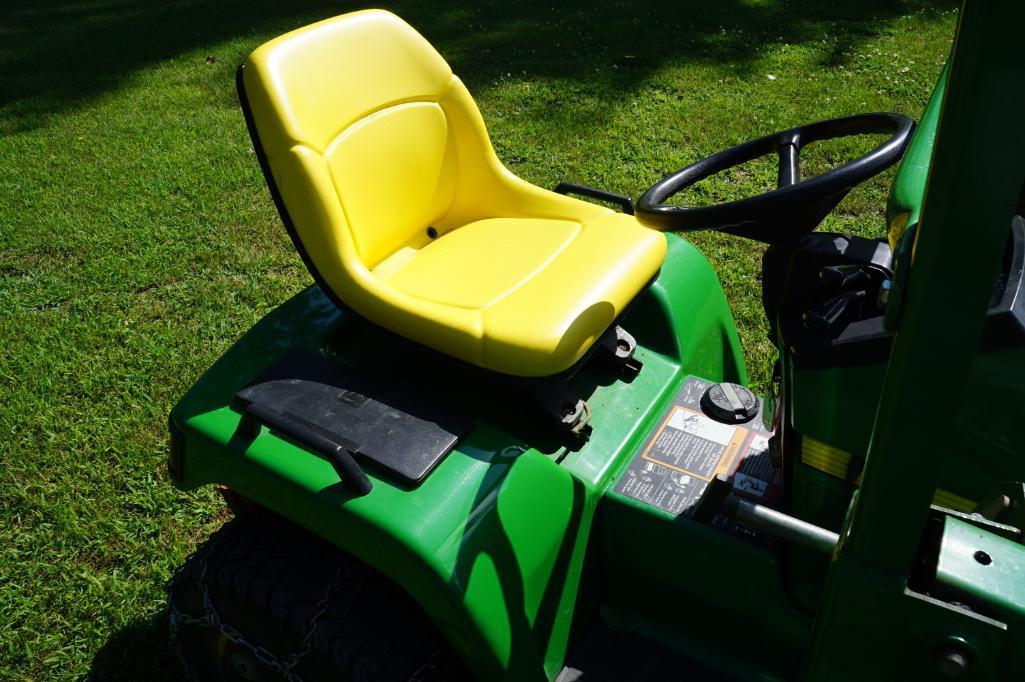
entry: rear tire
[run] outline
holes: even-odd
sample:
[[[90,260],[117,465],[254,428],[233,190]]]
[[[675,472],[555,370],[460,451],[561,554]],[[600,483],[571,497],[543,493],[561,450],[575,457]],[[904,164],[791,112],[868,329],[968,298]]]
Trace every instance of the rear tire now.
[[[291,671],[305,682],[372,681],[462,682],[471,678],[436,628],[410,597],[389,579],[317,536],[267,511],[247,513],[228,522],[181,567],[169,585],[169,609],[185,616],[172,631],[184,664],[200,681],[257,682],[287,679],[280,669],[302,647],[307,634],[313,626],[308,651]],[[209,601],[221,622],[230,628],[218,628],[194,622],[206,614],[202,587],[205,583]]]

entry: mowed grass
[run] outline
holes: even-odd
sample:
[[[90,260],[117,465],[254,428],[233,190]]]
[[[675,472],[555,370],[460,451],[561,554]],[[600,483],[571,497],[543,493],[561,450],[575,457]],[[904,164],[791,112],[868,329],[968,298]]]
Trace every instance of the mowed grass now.
[[[7,0],[0,13],[0,435],[0,679],[179,679],[181,672],[168,648],[163,586],[173,569],[228,515],[213,491],[177,492],[164,474],[166,416],[178,396],[257,319],[311,282],[276,218],[233,93],[235,68],[256,45],[296,26],[359,7],[349,4],[177,0],[170,3],[94,0],[78,3]],[[499,154],[513,171],[544,187],[569,179],[636,195],[664,174],[745,139],[817,119],[877,110],[919,114],[950,48],[957,13],[952,2],[919,0],[840,3],[824,0],[579,3],[413,2],[390,6],[420,29],[450,61],[477,98]],[[692,236],[720,274],[744,342],[754,384],[763,388],[773,359],[759,302],[759,244],[705,232]],[[883,210],[890,173],[851,193],[823,228],[879,236],[884,230]],[[680,200],[705,203],[756,193],[774,182],[775,162],[767,160],[705,183]],[[869,142],[812,146],[806,155],[808,172],[820,171],[868,147]]]

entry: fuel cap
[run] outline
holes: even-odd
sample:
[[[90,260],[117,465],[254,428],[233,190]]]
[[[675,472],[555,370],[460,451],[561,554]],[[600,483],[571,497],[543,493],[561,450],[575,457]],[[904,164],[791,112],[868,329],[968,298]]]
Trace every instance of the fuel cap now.
[[[706,415],[717,421],[725,423],[740,423],[748,421],[757,415],[759,407],[759,402],[755,394],[748,389],[739,385],[731,383],[722,383],[711,386],[704,394],[701,400],[701,406]]]

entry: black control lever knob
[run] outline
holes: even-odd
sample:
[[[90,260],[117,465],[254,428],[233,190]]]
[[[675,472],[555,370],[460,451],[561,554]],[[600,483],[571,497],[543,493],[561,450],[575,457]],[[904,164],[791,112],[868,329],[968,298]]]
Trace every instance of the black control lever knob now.
[[[805,326],[811,329],[824,330],[831,328],[844,314],[852,302],[867,296],[867,291],[859,290],[841,294],[828,300],[824,304],[807,310],[802,317]]]
[[[820,280],[828,287],[839,290],[846,290],[851,288],[852,286],[868,284],[871,278],[864,268],[858,265],[836,265],[823,267],[819,274]]]

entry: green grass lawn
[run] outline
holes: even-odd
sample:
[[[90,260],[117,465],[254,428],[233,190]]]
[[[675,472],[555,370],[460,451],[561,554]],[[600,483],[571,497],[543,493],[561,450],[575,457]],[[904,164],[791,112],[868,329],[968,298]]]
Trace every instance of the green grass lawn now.
[[[361,6],[334,2],[216,1],[174,0],[170,2],[6,0],[0,10],[0,540],[0,679],[178,679],[180,672],[168,648],[163,586],[174,567],[228,515],[213,492],[179,493],[164,475],[166,415],[178,396],[257,319],[311,282],[280,225],[260,173],[234,94],[234,69],[257,44],[299,25]],[[636,195],[662,175],[737,142],[800,123],[866,111],[920,112],[948,53],[957,14],[951,2],[920,0],[862,2],[745,0],[616,3],[420,1],[391,5],[438,47],[477,98],[500,156],[518,175],[545,187],[567,179]],[[719,273],[741,332],[754,384],[764,386],[772,359],[759,301],[759,244],[708,233],[693,236]],[[852,193],[825,223],[825,228],[881,236],[889,173]],[[760,191],[775,180],[775,162],[755,163],[695,188],[684,200],[705,203]],[[808,149],[806,168],[813,173],[867,147],[864,142],[819,144]]]

